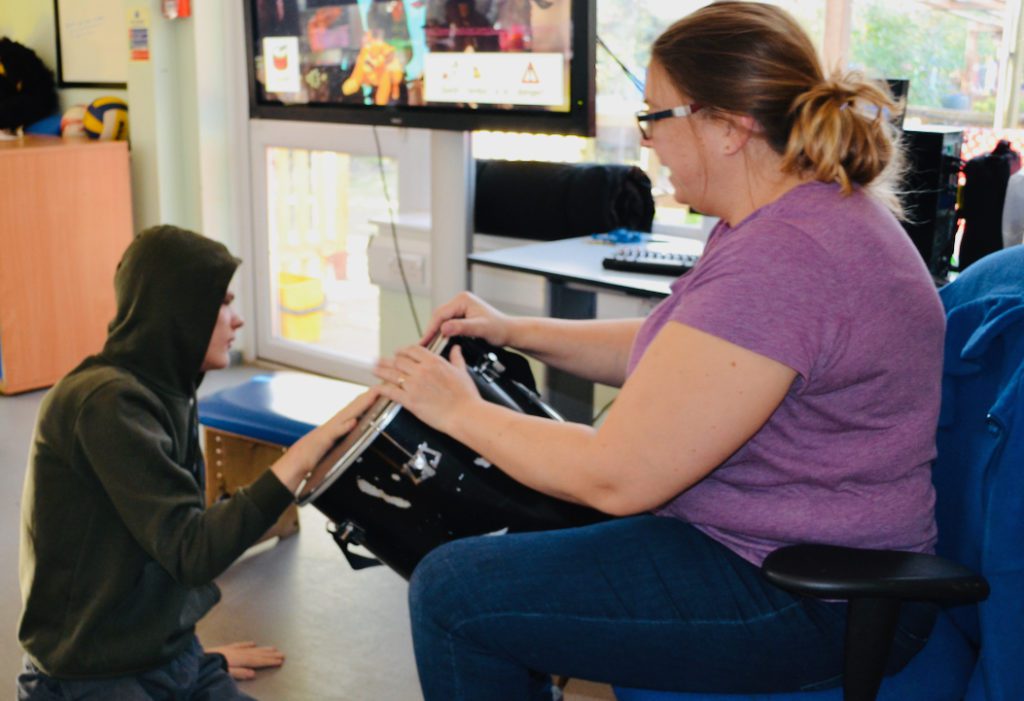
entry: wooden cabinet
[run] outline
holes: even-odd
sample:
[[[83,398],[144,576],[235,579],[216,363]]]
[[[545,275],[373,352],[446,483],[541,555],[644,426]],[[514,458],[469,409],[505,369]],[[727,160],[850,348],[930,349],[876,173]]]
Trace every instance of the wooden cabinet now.
[[[132,238],[131,195],[127,143],[63,140],[57,137],[28,137],[0,143],[0,393],[14,393],[50,386],[88,355],[100,351],[115,310],[113,276],[119,259]]]

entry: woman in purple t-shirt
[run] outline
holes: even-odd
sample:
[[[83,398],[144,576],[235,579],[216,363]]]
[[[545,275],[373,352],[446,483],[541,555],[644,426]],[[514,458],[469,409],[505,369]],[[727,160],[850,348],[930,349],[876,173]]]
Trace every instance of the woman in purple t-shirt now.
[[[885,114],[895,106],[883,87],[851,75],[825,79],[809,38],[785,11],[763,4],[727,2],[704,7],[670,27],[654,44],[645,97],[649,109],[637,115],[644,143],[669,168],[677,200],[721,219],[700,261],[647,320],[583,321],[508,318],[467,293],[438,309],[426,333],[475,336],[523,350],[549,365],[622,389],[600,427],[550,422],[510,411],[480,399],[457,350],[450,364],[417,345],[378,365],[382,393],[535,489],[625,518],[574,530],[459,540],[429,554],[413,574],[410,593],[413,634],[423,692],[428,700],[542,698],[551,672],[630,686],[694,691],[769,692],[836,686],[841,679],[845,605],[798,598],[769,585],[757,568],[768,552],[780,546],[813,541],[928,552],[936,540],[930,470],[939,399],[944,314],[926,269],[898,222],[890,184],[900,159]],[[889,667],[897,670],[924,644],[934,613],[926,607],[906,607]]]

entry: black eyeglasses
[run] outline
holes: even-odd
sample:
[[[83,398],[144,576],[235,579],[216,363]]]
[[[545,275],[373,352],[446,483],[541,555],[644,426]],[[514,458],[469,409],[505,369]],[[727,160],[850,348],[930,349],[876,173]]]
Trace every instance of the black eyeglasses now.
[[[649,141],[652,137],[652,122],[660,120],[675,117],[686,117],[691,115],[703,108],[697,103],[690,104],[653,112],[649,111],[641,111],[636,113],[636,119],[639,130],[643,139]]]

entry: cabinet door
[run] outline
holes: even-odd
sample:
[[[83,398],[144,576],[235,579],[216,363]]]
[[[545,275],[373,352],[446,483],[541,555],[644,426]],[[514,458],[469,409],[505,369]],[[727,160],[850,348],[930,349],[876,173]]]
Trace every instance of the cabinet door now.
[[[12,393],[50,386],[87,356],[102,349],[107,325],[114,316],[113,276],[118,261],[131,239],[131,201],[127,145],[123,142],[67,142],[55,137],[29,137],[0,147],[0,377],[0,392]]]

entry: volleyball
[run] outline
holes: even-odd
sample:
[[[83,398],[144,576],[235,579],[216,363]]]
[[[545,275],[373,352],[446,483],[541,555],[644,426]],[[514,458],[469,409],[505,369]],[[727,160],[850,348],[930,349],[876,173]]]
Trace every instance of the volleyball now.
[[[114,97],[101,97],[91,102],[86,109],[83,121],[84,132],[92,139],[105,140],[126,140],[128,136],[128,107],[124,100]]]
[[[85,132],[83,123],[86,112],[86,105],[74,105],[65,111],[60,122],[60,132],[62,136],[71,137],[82,136]]]

